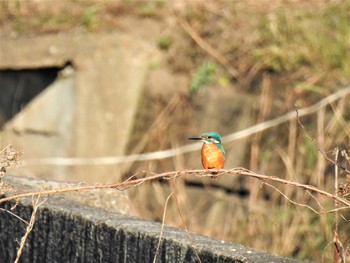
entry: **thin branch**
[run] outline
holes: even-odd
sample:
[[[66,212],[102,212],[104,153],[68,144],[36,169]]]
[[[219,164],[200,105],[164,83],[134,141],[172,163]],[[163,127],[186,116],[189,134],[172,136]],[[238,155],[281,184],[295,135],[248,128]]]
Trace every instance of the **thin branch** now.
[[[17,256],[14,262],[14,263],[18,263],[22,253],[27,239],[29,234],[32,230],[36,219],[36,213],[39,206],[43,204],[46,200],[46,199],[43,201],[39,203],[40,199],[40,194],[36,197],[35,201],[33,198],[32,202],[33,206],[33,209],[29,223],[27,226],[26,231],[24,235],[21,240],[20,246],[17,252]],[[34,198],[34,196],[32,197]]]
[[[205,169],[194,169],[196,170],[173,171],[165,172],[158,174],[154,174],[150,176],[145,176],[144,178],[140,178],[117,183],[102,184],[72,187],[66,188],[45,190],[26,193],[18,194],[0,199],[0,203],[11,200],[15,200],[21,198],[40,195],[50,195],[68,192],[77,191],[83,191],[95,189],[102,189],[115,188],[138,185],[145,182],[167,178],[171,178],[183,176],[189,176],[191,175],[199,177],[209,177],[213,175],[207,174]],[[270,176],[266,175],[258,174],[247,169],[238,167],[240,168],[226,169],[221,169],[217,170],[217,176],[228,175],[238,175],[256,178],[265,182],[273,182],[287,185],[291,187],[296,187],[323,195],[336,201],[340,204],[342,204],[349,208],[350,208],[350,201],[336,195],[317,188],[317,187],[296,182],[284,179],[274,176]]]
[[[297,202],[292,200],[287,196],[280,190],[274,186],[266,182],[263,182],[263,185],[266,185],[272,188],[278,192],[287,200],[293,204],[303,207],[305,207],[313,211],[314,213],[319,214],[321,214],[315,210],[315,209],[308,205]]]
[[[0,208],[0,210],[8,213],[15,217],[21,221],[28,225],[29,223],[29,222],[20,217],[14,213],[6,209],[2,208]]]
[[[320,208],[324,211],[325,211],[324,207],[320,204],[319,200],[309,191],[306,191],[316,202]]]
[[[345,263],[345,259],[344,250],[342,245],[339,239],[339,227],[338,223],[339,213],[337,209],[334,214],[333,230],[334,234],[333,243],[334,241],[334,263],[338,263],[340,257],[341,263]],[[335,195],[338,196],[337,192],[338,188],[338,164],[337,166],[339,154],[339,149],[335,148],[334,154],[335,156],[334,160],[335,166],[334,164],[335,172],[334,170],[335,175],[334,184],[335,191]],[[336,210],[338,207],[338,203],[335,199],[334,204]]]
[[[179,215],[182,222],[184,226],[184,229],[191,243],[193,244],[193,239],[191,235],[188,230],[186,223],[184,219],[176,193],[175,180],[177,175],[175,175],[174,178],[174,182],[175,183],[171,184],[171,188],[172,187],[175,194],[174,194],[173,198],[176,204]],[[202,261],[195,247],[193,247],[194,252],[197,258],[199,263],[202,263]]]
[[[198,45],[223,66],[227,69],[227,70],[232,76],[234,78],[241,84],[243,83],[238,71],[232,67],[229,61],[219,52],[201,37],[190,25],[187,21],[181,18],[178,18],[178,21],[181,26],[192,38]]]
[[[160,233],[156,250],[154,260],[153,258],[153,263],[155,263],[157,258],[157,256],[159,252],[160,247],[162,238],[163,237],[163,233],[165,222],[165,220],[167,208],[168,203],[171,197],[174,193],[175,192],[171,192],[168,196],[164,205],[163,215],[162,219],[162,223]]]
[[[336,161],[329,157],[327,155],[323,150],[321,150],[318,144],[307,132],[304,125],[301,122],[299,116],[299,112],[296,106],[295,109],[297,117],[297,120],[300,126],[304,132],[305,135],[308,140],[310,140],[320,153],[331,163],[335,165],[345,171],[346,171],[346,173],[350,174],[350,171],[343,166],[339,163],[338,158]]]

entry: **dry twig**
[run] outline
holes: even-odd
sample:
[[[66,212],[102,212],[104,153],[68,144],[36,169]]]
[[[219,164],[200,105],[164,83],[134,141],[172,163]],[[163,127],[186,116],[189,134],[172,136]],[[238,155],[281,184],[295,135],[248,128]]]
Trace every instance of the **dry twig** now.
[[[75,191],[83,191],[95,189],[102,189],[128,187],[139,185],[145,182],[162,179],[177,178],[181,176],[187,176],[191,175],[199,177],[209,177],[213,175],[207,174],[205,169],[195,169],[193,170],[173,171],[165,172],[131,180],[127,180],[122,182],[117,183],[101,184],[81,186],[57,189],[52,189],[18,194],[0,199],[0,203],[21,198],[40,195],[49,195]],[[350,201],[336,195],[320,189],[314,186],[300,183],[273,176],[258,174],[247,169],[239,167],[239,168],[216,170],[217,176],[228,175],[239,175],[256,178],[264,182],[273,182],[283,184],[292,187],[297,187],[312,192],[317,193],[334,200],[348,208],[350,208]]]
[[[179,23],[183,29],[187,32],[198,45],[210,55],[214,58],[223,66],[227,69],[227,70],[232,76],[234,78],[241,84],[243,83],[238,71],[232,67],[229,61],[219,52],[214,48],[199,35],[190,25],[186,20],[179,18],[178,19]]]
[[[338,223],[339,211],[337,210],[338,206],[338,203],[335,199],[334,204],[336,210],[334,214],[334,221],[333,228],[334,236],[333,240],[334,244],[334,262],[337,263],[339,262],[339,256],[342,263],[345,263],[345,258],[344,249],[340,240],[339,239],[339,227]],[[337,197],[338,181],[338,164],[337,166],[339,154],[339,150],[340,149],[336,148],[334,153],[335,157],[334,159],[335,167],[335,181],[334,179],[335,194]]]
[[[329,162],[337,166],[343,170],[348,174],[350,174],[350,170],[347,169],[339,163],[338,158],[336,161],[329,157],[327,155],[323,150],[321,150],[318,144],[308,133],[305,128],[305,127],[300,120],[299,115],[299,111],[297,107],[295,105],[296,116],[297,114],[297,120],[305,135],[308,140],[310,140],[317,149],[317,151],[321,153]]]
[[[175,179],[174,181],[171,185],[172,189],[173,189],[174,195],[173,197],[176,204],[179,215],[182,222],[184,226],[184,229],[191,243],[193,243],[193,240],[191,235],[188,230],[186,223],[183,216],[182,210],[181,210],[178,198],[176,194]],[[194,252],[197,258],[199,263],[203,263],[202,262],[196,249],[193,246]]]
[[[165,222],[165,220],[167,208],[168,203],[171,197],[174,193],[175,192],[171,192],[168,196],[164,205],[163,215],[162,219],[162,223],[157,246],[154,259],[153,258],[153,263],[155,263],[157,258],[157,256],[159,252],[160,247],[163,233]]]
[[[29,234],[32,230],[36,219],[36,213],[39,206],[43,204],[46,200],[46,199],[40,202],[40,195],[39,193],[35,199],[33,195],[32,205],[33,203],[33,209],[31,217],[26,229],[26,231],[24,235],[21,240],[20,246],[17,252],[17,256],[14,262],[14,263],[18,263],[22,253],[27,239]]]
[[[9,144],[8,146],[3,149],[0,153],[0,177],[4,176],[5,175],[8,168],[16,167],[16,166],[20,165],[21,161],[21,156],[22,158],[23,152],[21,151],[15,151],[13,147]]]

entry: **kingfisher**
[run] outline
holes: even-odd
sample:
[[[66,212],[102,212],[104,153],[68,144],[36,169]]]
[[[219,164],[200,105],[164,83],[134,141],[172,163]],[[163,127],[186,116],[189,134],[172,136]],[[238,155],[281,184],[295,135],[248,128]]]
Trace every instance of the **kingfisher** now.
[[[202,146],[201,153],[201,159],[203,167],[207,170],[207,172],[211,169],[221,169],[224,167],[225,157],[226,154],[223,146],[222,143],[220,134],[216,132],[208,132],[204,133],[200,136],[195,136],[187,138],[190,140],[199,140],[204,142]],[[213,178],[217,178],[214,175]]]

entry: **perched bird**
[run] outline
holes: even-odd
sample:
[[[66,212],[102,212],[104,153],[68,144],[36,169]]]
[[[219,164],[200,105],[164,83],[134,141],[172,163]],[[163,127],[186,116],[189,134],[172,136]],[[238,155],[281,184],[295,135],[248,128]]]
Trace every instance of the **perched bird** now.
[[[204,142],[201,151],[201,159],[203,167],[208,171],[210,170],[208,169],[220,169],[224,167],[225,157],[225,151],[221,141],[221,136],[216,132],[207,132],[199,136],[190,137],[187,139],[192,140],[199,140]],[[217,177],[212,176],[215,178]]]

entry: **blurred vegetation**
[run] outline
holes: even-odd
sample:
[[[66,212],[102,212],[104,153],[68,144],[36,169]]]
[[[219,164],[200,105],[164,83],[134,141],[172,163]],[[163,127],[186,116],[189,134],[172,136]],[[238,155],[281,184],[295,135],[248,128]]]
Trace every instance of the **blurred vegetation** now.
[[[169,47],[170,49],[172,43],[172,39],[170,37],[166,36],[161,36],[158,40],[158,47],[163,50],[169,50]]]
[[[81,18],[81,22],[84,27],[89,30],[92,30],[97,28],[98,27],[99,19],[99,10],[97,6],[93,6],[88,8],[84,11],[84,12]]]
[[[258,27],[261,34],[261,39],[258,43],[258,48],[254,50],[253,54],[256,61],[264,60],[264,66],[278,72],[289,71],[296,71],[303,67],[310,67],[311,70],[318,72],[329,70],[339,69],[341,74],[348,75],[349,65],[349,18],[349,2],[344,2],[344,5],[331,6],[327,8],[298,10],[298,12],[291,12],[285,8],[279,8],[273,13],[266,16],[262,17]]]
[[[215,63],[211,62],[204,62],[197,70],[191,81],[189,92],[190,98],[191,98],[201,89],[212,84],[212,83],[217,66]]]
[[[54,7],[50,4],[27,1],[9,1],[0,2],[0,23],[2,35],[21,34],[25,35],[54,33],[64,31],[112,31],[125,30],[120,24],[120,20],[126,17],[137,21],[136,25],[141,27],[143,19],[152,19],[166,25],[171,17],[175,20],[179,17],[186,20],[197,33],[235,68],[243,84],[239,84],[223,64],[217,61],[178,25],[161,37],[154,39],[154,44],[166,54],[168,66],[173,73],[186,75],[189,80],[188,94],[194,99],[204,87],[213,88],[218,85],[224,85],[246,94],[262,95],[262,80],[264,75],[272,82],[273,90],[270,94],[270,110],[265,117],[269,119],[280,115],[293,108],[296,102],[300,107],[308,106],[335,91],[350,84],[350,1],[196,1],[171,3],[166,1],[72,1],[67,8],[66,1],[56,1]],[[332,257],[332,215],[317,215],[303,207],[297,207],[287,201],[278,193],[270,189],[258,189],[255,198],[250,200],[233,197],[224,192],[209,191],[208,197],[197,204],[191,205],[192,196],[186,193],[184,186],[180,185],[178,190],[180,203],[184,210],[186,224],[189,230],[241,243],[255,248],[301,259],[310,259],[316,262],[329,262]],[[300,130],[295,122],[261,134],[257,141],[259,152],[258,168],[268,174],[275,175],[312,184],[333,193],[332,165],[326,164],[313,143],[307,139],[302,131],[293,134],[293,129]],[[325,114],[323,124],[313,116],[304,118],[305,128],[313,138],[319,136],[323,141],[322,148],[330,152],[337,146],[350,150],[350,111],[349,102],[331,106]],[[145,218],[161,220],[168,188],[156,183],[148,186],[142,185],[133,196],[135,209]],[[155,140],[150,140],[145,152],[174,146],[168,122],[163,121],[162,126],[165,136],[154,135]],[[315,203],[314,197],[282,186],[282,192],[287,192],[292,199],[304,204]],[[350,223],[340,220],[340,238],[347,247],[350,243]],[[179,219],[177,205],[168,210],[171,215],[167,223],[183,227],[183,221]],[[156,111],[165,107],[165,101],[159,98],[152,103]],[[257,108],[252,117],[259,119],[261,109]],[[175,114],[169,114],[173,123],[177,123]],[[254,154],[246,157],[248,166]],[[342,215],[349,220],[349,211]],[[316,125],[324,127],[323,134]]]

